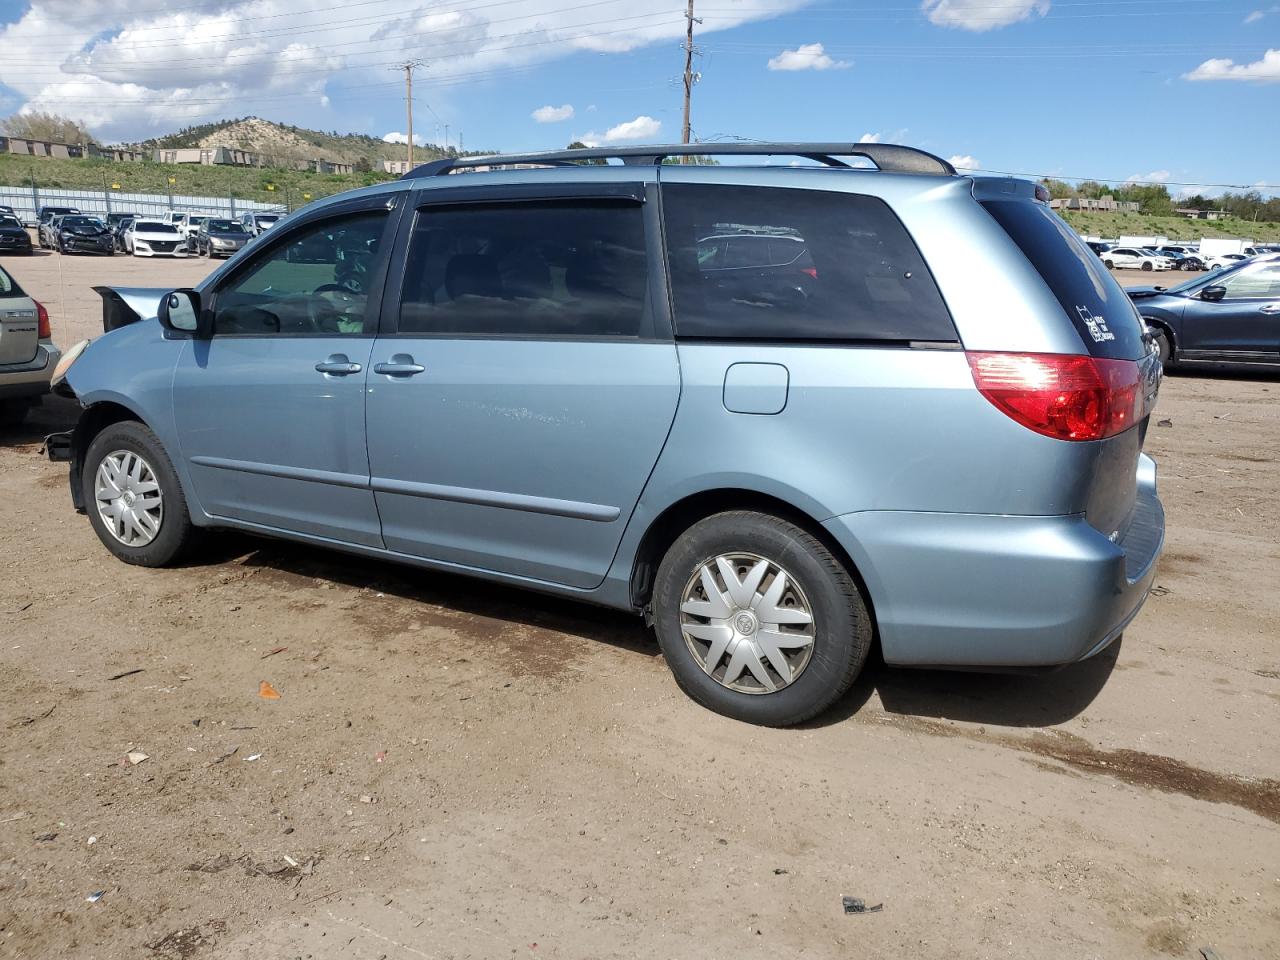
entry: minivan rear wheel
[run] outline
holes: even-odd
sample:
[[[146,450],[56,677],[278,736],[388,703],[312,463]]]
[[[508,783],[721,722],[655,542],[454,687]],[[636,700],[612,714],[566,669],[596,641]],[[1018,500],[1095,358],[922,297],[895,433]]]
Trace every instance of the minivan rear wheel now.
[[[653,593],[653,614],[659,645],[678,684],[695,701],[726,716],[771,727],[801,723],[828,708],[847,691],[866,659],[872,640],[871,618],[860,591],[843,565],[822,542],[796,525],[774,516],[752,511],[732,511],[711,516],[693,525],[672,545],[658,568]]]
[[[169,566],[178,560],[194,542],[195,532],[176,471],[158,439],[145,425],[134,421],[123,421],[108,426],[93,439],[85,455],[81,476],[83,499],[92,525],[100,540],[116,557],[128,563],[150,567]]]

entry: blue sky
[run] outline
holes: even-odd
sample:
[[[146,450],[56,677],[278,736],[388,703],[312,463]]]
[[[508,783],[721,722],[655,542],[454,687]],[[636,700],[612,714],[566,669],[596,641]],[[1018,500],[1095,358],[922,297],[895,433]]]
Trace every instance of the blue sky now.
[[[814,0],[695,0],[697,58],[693,116],[695,139],[856,140],[864,136],[912,144],[988,170],[1163,183],[1280,184],[1280,5],[1252,0]],[[679,0],[182,0],[164,4],[148,0],[0,0],[0,113],[39,108],[84,118],[105,139],[135,139],[203,120],[252,114],[299,125],[383,135],[404,131],[403,91],[392,64],[413,57],[430,61],[416,73],[416,132],[432,142],[464,135],[466,148],[530,149],[562,146],[573,139],[623,143],[679,140],[684,4]]]

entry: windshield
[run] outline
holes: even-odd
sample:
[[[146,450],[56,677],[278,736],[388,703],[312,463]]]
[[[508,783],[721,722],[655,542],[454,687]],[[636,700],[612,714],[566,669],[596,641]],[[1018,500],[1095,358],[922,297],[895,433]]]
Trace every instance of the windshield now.
[[[104,224],[99,220],[95,218],[87,216],[64,216],[60,224],[64,227],[90,227],[103,228]]]
[[[167,233],[173,234],[178,232],[176,227],[173,224],[154,221],[142,221],[133,223],[134,232]]]
[[[198,225],[204,223],[208,218],[204,216],[199,216],[193,215],[188,218],[189,223],[194,225]]]
[[[21,222],[14,217],[7,215],[0,215],[0,226],[5,227],[21,227]]]
[[[224,219],[212,219],[207,221],[206,227],[208,232],[213,233],[236,233],[241,232],[240,226],[232,221]]]

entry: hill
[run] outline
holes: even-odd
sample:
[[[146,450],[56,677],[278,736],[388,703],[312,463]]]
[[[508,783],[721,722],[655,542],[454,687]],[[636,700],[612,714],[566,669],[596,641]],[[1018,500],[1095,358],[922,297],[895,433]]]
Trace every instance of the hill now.
[[[1205,237],[1222,237],[1245,238],[1268,243],[1280,242],[1280,223],[1255,221],[1232,218],[1216,221],[1194,220],[1176,216],[1158,216],[1139,213],[1121,213],[1090,211],[1060,211],[1072,228],[1085,235],[1116,238],[1122,235],[1145,236],[1165,236],[1173,240],[1198,240]]]
[[[262,155],[271,166],[283,165],[293,160],[318,159],[355,164],[363,160],[374,170],[380,169],[382,159],[402,159],[405,153],[404,145],[390,144],[370,135],[329,133],[277,123],[256,117],[220,121],[184,128],[176,133],[140,142],[137,146],[148,151],[163,148],[211,148],[219,146],[232,146]],[[445,151],[436,144],[415,148],[415,158],[424,161],[445,156]]]

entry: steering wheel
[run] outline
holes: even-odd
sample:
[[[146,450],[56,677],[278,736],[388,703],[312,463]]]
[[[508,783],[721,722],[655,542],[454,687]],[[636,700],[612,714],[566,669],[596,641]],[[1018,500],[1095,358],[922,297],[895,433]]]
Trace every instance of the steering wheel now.
[[[342,333],[338,322],[348,314],[339,304],[328,298],[319,295],[327,293],[339,293],[345,295],[346,305],[351,305],[356,300],[353,292],[339,283],[329,282],[316,287],[306,299],[306,307],[308,319],[315,330],[328,333]]]

